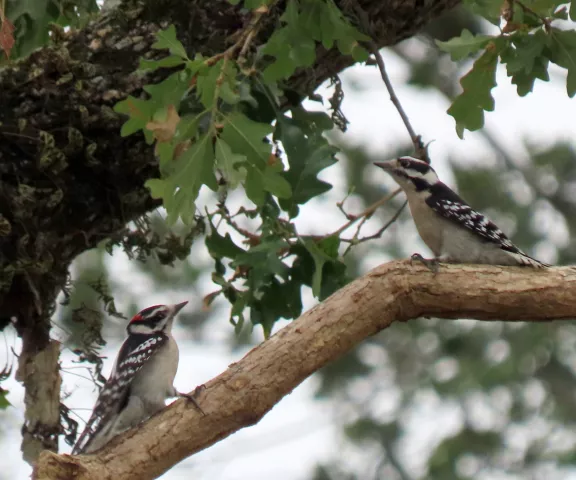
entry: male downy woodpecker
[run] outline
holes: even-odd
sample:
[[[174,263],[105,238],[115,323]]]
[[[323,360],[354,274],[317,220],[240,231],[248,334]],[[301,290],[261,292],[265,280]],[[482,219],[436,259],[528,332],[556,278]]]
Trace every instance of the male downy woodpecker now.
[[[171,333],[174,317],[188,302],[173,305],[159,305],[146,308],[134,316],[127,327],[128,336],[120,349],[110,376],[100,393],[91,416],[83,432],[74,446],[72,454],[90,453],[102,447],[116,435],[138,424],[165,407],[165,398],[183,396],[195,402],[192,397],[180,393],[174,388],[173,383],[177,370],[179,359],[178,347]]]
[[[400,158],[375,164],[389,173],[404,191],[417,229],[422,239],[436,256],[432,261],[434,265],[439,261],[445,262],[502,265],[522,265],[540,268],[549,266],[526,254],[513,244],[497,226],[482,214],[474,210],[450,188],[440,181],[435,171],[427,162],[411,157]],[[424,260],[418,253],[412,257]]]

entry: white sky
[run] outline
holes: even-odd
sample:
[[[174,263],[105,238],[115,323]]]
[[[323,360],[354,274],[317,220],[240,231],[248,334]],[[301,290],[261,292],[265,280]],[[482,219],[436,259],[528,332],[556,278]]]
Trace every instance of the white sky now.
[[[166,480],[187,479],[236,480],[253,479],[297,480],[308,478],[316,462],[329,460],[341,447],[338,430],[333,421],[330,404],[311,400],[316,380],[311,378],[275,407],[258,425],[242,430],[209,449],[183,462],[161,477]],[[520,99],[505,73],[500,71],[497,79],[499,85],[492,91],[496,101],[496,112],[486,114],[486,124],[491,133],[500,140],[514,158],[521,160],[525,153],[525,140],[543,148],[561,140],[575,143],[576,103],[567,97],[563,83],[547,84],[537,81],[535,93]],[[384,58],[397,93],[417,132],[422,134],[425,142],[435,140],[430,149],[433,165],[446,183],[453,184],[453,178],[445,160],[449,154],[463,163],[473,164],[491,153],[479,134],[466,132],[464,141],[456,136],[453,119],[445,113],[449,105],[441,96],[404,86],[408,69],[393,53],[384,52]],[[347,142],[362,144],[378,155],[397,145],[398,138],[407,138],[407,133],[391,103],[375,67],[355,66],[342,75],[346,96],[342,109],[351,123],[345,137]],[[176,386],[179,390],[188,391],[222,372],[228,364],[241,358],[241,353],[230,354],[228,345],[219,341],[227,337],[231,328],[225,313],[211,326],[207,344],[200,345],[188,339],[179,340],[181,356]],[[404,458],[422,457],[441,432],[453,432],[457,428],[460,412],[438,399],[426,396],[416,418],[406,419],[409,434],[401,453]],[[20,431],[23,414],[23,389],[12,378],[1,385],[10,390],[9,399],[15,407],[0,413],[0,480],[23,479],[32,471],[20,458]],[[311,201],[297,222],[300,233],[325,233],[341,226],[344,220],[333,204],[344,197],[345,191],[341,168],[336,164],[321,175],[336,186],[322,201]],[[75,391],[67,403],[71,407],[91,408],[96,397],[87,381],[65,373],[63,391]],[[131,266],[118,253],[111,262],[112,277],[125,278]],[[109,372],[121,339],[109,339],[104,372]],[[375,171],[373,177],[382,182],[383,193],[395,187],[383,172]],[[382,256],[374,255],[365,259],[364,265],[368,270],[386,259]],[[180,292],[170,298],[161,298],[160,303],[172,303],[186,299]],[[202,293],[210,293],[214,288],[207,277],[201,286]],[[412,229],[415,249],[428,253]],[[18,343],[10,332],[6,336],[9,345],[20,351]],[[62,358],[62,366],[71,366],[71,356],[65,351]],[[0,340],[0,363],[6,356],[4,342]],[[185,331],[177,327],[174,334],[178,340],[185,336]],[[378,227],[377,221],[367,222],[367,232]],[[313,306],[313,299],[307,294],[306,308]],[[358,462],[355,452],[350,452],[350,463]],[[415,473],[421,472],[421,465],[414,464],[411,469]],[[350,87],[351,82],[362,86],[362,92]],[[320,208],[323,220],[319,227],[317,213]],[[87,419],[90,411],[79,411],[80,415]],[[62,450],[67,453],[70,448],[61,441]],[[313,103],[310,108],[318,109],[318,103]]]

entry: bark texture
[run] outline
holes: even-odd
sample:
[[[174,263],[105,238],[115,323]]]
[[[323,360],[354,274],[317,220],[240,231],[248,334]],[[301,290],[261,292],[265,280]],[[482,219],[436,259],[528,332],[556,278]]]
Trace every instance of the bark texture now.
[[[181,399],[143,425],[120,436],[94,455],[73,457],[43,452],[34,474],[35,480],[137,480],[154,479],[183,459],[223,439],[241,428],[255,424],[277,403],[311,374],[344,354],[359,342],[396,322],[427,316],[443,318],[472,318],[482,320],[529,321],[549,321],[576,318],[576,268],[562,267],[545,270],[509,267],[442,265],[436,277],[423,266],[411,266],[409,261],[395,261],[381,266],[346,286],[287,326],[247,354],[244,358],[207,384],[198,401],[207,415],[202,417],[193,406]]]
[[[150,48],[159,29],[175,24],[181,41],[192,59],[197,52],[209,56],[224,51],[248,21],[247,12],[223,0],[125,0],[118,9],[107,11],[81,31],[53,34],[53,44],[36,51],[27,58],[0,70],[0,245],[0,331],[13,319],[24,344],[19,375],[26,388],[25,456],[32,462],[40,446],[55,449],[59,415],[54,396],[59,389],[58,358],[49,339],[50,319],[56,296],[66,282],[69,263],[79,254],[111,236],[121,236],[125,224],[159,206],[144,186],[145,180],[158,175],[158,165],[151,148],[139,134],[124,138],[118,134],[123,118],[113,111],[114,104],[130,95],[141,97],[143,85],[161,80],[171,72],[165,70],[146,75],[136,72],[140,57],[153,58],[166,55]],[[360,7],[370,20],[371,33],[378,46],[391,45],[414,34],[437,15],[457,4],[459,0],[343,0],[337,3],[348,13]],[[297,72],[287,85],[298,97],[310,93],[323,81],[351,64],[352,58],[319,48],[317,61],[313,67]],[[285,7],[285,1],[278,1],[268,15],[253,46],[263,43],[275,28]],[[45,363],[46,375],[38,375],[38,359]]]

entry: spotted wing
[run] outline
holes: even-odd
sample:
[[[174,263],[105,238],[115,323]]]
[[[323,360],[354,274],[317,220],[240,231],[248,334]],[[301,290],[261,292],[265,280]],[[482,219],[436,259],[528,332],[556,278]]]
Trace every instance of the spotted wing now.
[[[128,399],[131,384],[136,374],[160,348],[168,341],[168,337],[162,332],[156,332],[150,335],[142,335],[134,334],[129,336],[123,344],[119,352],[111,375],[100,393],[91,416],[73,449],[72,454],[80,454],[89,446],[91,442],[109,423],[112,418],[125,407]]]
[[[426,203],[437,213],[443,217],[468,229],[472,232],[486,241],[497,245],[502,249],[517,257],[520,262],[538,267],[547,266],[526,254],[513,244],[507,236],[491,221],[487,217],[471,208],[465,201],[454,192],[444,185],[442,185],[442,192],[431,190],[432,194],[426,199]]]

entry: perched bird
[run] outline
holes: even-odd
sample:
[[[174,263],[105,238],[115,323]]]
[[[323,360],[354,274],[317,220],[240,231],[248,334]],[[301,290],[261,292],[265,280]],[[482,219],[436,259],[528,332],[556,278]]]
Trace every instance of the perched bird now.
[[[427,162],[411,157],[403,157],[385,162],[374,162],[377,166],[385,170],[399,185],[404,190],[417,229],[422,239],[435,255],[434,259],[426,260],[419,254],[413,255],[413,259],[421,260],[435,272],[438,262],[467,263],[502,265],[522,265],[540,268],[549,266],[529,256],[514,245],[500,229],[484,215],[474,210],[450,188],[440,181],[435,171]]]
[[[178,347],[171,333],[174,317],[188,302],[173,305],[159,305],[146,308],[134,316],[127,327],[128,336],[120,349],[110,376],[100,393],[91,416],[83,432],[74,446],[72,454],[90,453],[102,447],[116,435],[136,425],[165,407],[165,398],[180,396],[188,398],[199,408],[192,396],[180,393],[174,388],[173,383],[177,370],[179,359]]]

